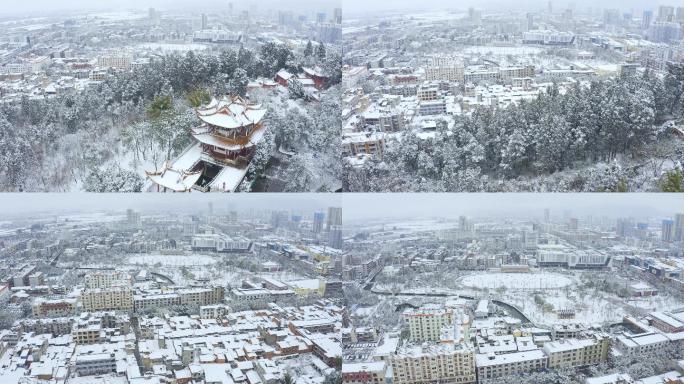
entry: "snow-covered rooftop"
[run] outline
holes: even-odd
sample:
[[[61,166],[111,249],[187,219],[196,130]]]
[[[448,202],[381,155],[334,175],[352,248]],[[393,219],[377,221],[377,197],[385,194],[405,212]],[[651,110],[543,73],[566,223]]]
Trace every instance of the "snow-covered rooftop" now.
[[[225,97],[219,100],[215,98],[206,106],[197,109],[197,115],[203,121],[208,124],[228,129],[233,129],[254,124],[258,124],[263,118],[266,113],[266,109],[262,109],[260,105],[249,105],[246,100],[236,96],[234,97]]]

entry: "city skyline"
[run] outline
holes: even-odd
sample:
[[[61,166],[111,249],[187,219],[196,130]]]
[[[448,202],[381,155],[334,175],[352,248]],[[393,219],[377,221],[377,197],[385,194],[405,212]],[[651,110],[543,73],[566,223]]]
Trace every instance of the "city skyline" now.
[[[260,11],[275,10],[287,10],[299,12],[326,10],[332,13],[335,8],[341,8],[341,0],[297,0],[289,1],[287,7],[282,7],[282,2],[275,0],[258,1],[254,0],[235,1],[223,0],[209,0],[198,4],[189,0],[122,0],[115,3],[107,2],[94,2],[87,0],[61,0],[57,1],[45,0],[38,0],[28,3],[17,3],[0,11],[0,17],[21,14],[35,14],[43,16],[55,11],[71,13],[86,13],[90,11],[115,11],[130,10],[145,11],[149,8],[155,8],[160,11],[167,10],[174,11],[191,9],[198,12],[217,11],[224,10],[226,13],[229,9],[229,4],[233,4],[233,10],[238,11],[253,9]]]
[[[509,0],[470,0],[455,2],[447,2],[436,0],[429,0],[418,2],[407,0],[401,0],[389,2],[377,2],[370,4],[361,0],[348,0],[343,3],[348,17],[354,18],[365,13],[377,14],[382,11],[394,13],[398,11],[409,12],[434,11],[453,9],[464,11],[471,7],[483,10],[491,10],[494,14],[497,10],[506,9],[547,12],[550,3],[553,11],[560,14],[563,10],[568,9],[586,11],[590,9],[596,12],[614,8],[626,11],[631,10],[639,11],[648,10],[657,11],[659,6],[684,6],[684,1],[678,0],[646,4],[640,0],[603,0],[595,2],[585,0],[573,1],[556,1],[534,0],[513,1]]]
[[[99,194],[0,194],[0,211],[8,217],[20,216],[25,214],[38,215],[45,213],[50,214],[57,214],[67,212],[109,211],[122,212],[128,209],[133,209],[143,212],[171,212],[188,214],[198,210],[205,210],[211,202],[217,211],[225,212],[228,206],[242,209],[269,209],[304,210],[309,211],[326,210],[331,206],[341,206],[341,196],[334,194],[272,194],[264,195],[238,194],[229,199],[219,195],[209,194],[170,194],[161,199],[153,194],[131,194],[122,199],[120,194]]]
[[[481,218],[488,217],[513,217],[521,219],[529,219],[535,217],[543,217],[544,209],[550,209],[556,217],[561,216],[567,211],[571,211],[574,217],[585,217],[590,215],[598,218],[603,216],[645,218],[669,217],[684,210],[684,196],[661,194],[547,194],[542,193],[450,194],[412,193],[414,194],[347,194],[343,195],[344,220],[351,222],[385,218],[390,219],[413,218],[419,219],[436,218],[456,219],[463,215]],[[395,207],[403,207],[399,211]]]

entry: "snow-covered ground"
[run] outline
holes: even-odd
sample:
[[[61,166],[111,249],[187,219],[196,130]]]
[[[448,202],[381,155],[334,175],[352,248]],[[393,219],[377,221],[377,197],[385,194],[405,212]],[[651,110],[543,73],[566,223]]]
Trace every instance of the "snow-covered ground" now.
[[[154,265],[158,263],[164,266],[205,266],[213,264],[217,262],[217,258],[207,255],[135,255],[128,258],[127,261],[129,264],[144,265]]]
[[[623,307],[620,303],[616,301],[608,300],[604,297],[596,295],[588,296],[581,298],[572,295],[568,295],[563,291],[557,291],[554,293],[546,293],[538,295],[547,303],[553,305],[553,310],[545,312],[544,308],[535,303],[534,295],[526,294],[528,295],[510,293],[502,297],[502,301],[514,305],[522,311],[525,316],[538,325],[545,326],[550,326],[556,324],[575,324],[598,325],[620,322],[625,314]],[[576,314],[573,319],[559,319],[555,311],[564,309],[574,309]]]
[[[426,299],[437,299],[434,295],[451,295],[465,297],[486,297],[504,302],[516,307],[535,324],[541,326],[551,326],[555,324],[579,324],[599,326],[621,322],[624,316],[647,312],[668,310],[684,307],[684,302],[663,293],[659,296],[643,298],[621,298],[614,294],[594,289],[580,288],[580,278],[581,272],[569,270],[561,272],[543,270],[530,273],[506,273],[495,271],[476,272],[460,277],[455,273],[452,280],[456,285],[452,288],[444,287],[444,281],[431,279],[432,274],[422,274],[408,281],[401,281],[393,283],[376,283],[372,291],[376,293],[391,293],[398,297],[402,294],[411,295],[424,295]],[[560,319],[556,312],[560,310],[572,310],[576,313],[573,319]],[[355,315],[360,316],[376,310],[373,308],[357,308]],[[409,299],[419,296],[405,296]],[[390,296],[381,296],[381,300]]]
[[[556,273],[543,272],[533,273],[496,273],[482,273],[465,276],[459,281],[466,287],[481,289],[492,289],[501,288],[521,290],[536,290],[557,289],[572,285],[572,280],[564,275]]]

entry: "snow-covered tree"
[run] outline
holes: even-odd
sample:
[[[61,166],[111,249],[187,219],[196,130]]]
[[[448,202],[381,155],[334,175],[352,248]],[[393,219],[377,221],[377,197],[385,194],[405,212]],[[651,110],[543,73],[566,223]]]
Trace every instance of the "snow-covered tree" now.
[[[30,168],[36,161],[31,143],[31,135],[30,130],[22,129],[11,125],[4,115],[0,114],[0,172],[3,176],[4,180],[2,189],[13,191],[20,189],[24,178],[27,172],[30,172]]]
[[[141,176],[134,172],[122,169],[118,165],[114,164],[104,168],[96,168],[92,169],[85,182],[84,189],[88,192],[140,192],[143,185],[143,180]]]
[[[293,78],[288,81],[288,93],[290,98],[295,99],[303,99],[306,95],[302,84],[298,79],[294,78]]]
[[[289,159],[286,176],[285,174],[286,182],[284,190],[286,192],[304,192],[308,191],[312,182],[311,174],[307,166],[306,159],[300,155],[296,155]]]
[[[313,46],[311,41],[309,40],[303,52],[303,55],[308,58],[308,57],[312,56],[313,52]]]
[[[323,42],[319,42],[316,48],[316,56],[319,60],[323,60],[326,56],[326,48],[324,43]]]
[[[228,84],[228,93],[233,95],[246,96],[247,86],[249,79],[247,73],[244,69],[238,68],[235,72],[233,77],[230,80]]]

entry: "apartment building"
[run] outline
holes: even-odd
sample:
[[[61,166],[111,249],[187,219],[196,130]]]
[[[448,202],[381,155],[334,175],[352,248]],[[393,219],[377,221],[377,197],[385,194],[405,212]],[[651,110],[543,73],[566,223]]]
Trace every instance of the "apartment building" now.
[[[374,108],[366,112],[361,115],[361,122],[362,126],[368,128],[373,127],[383,132],[394,132],[402,130],[404,127],[404,115],[401,110],[388,108]]]
[[[386,367],[385,362],[363,362],[361,363],[345,363],[342,367],[342,384],[384,384],[386,379]]]
[[[61,318],[33,319],[22,319],[17,321],[14,328],[18,330],[21,334],[32,332],[36,334],[50,334],[54,336],[58,336],[71,333],[73,320],[67,317]]]
[[[131,278],[127,273],[119,271],[100,271],[96,272],[90,273],[85,276],[85,284],[87,288],[95,289],[96,288],[110,288],[114,286],[126,286],[131,284]]]
[[[216,304],[212,305],[202,306],[200,309],[200,318],[205,319],[217,319],[222,318],[227,315],[231,313],[231,307],[227,305],[223,304]]]
[[[114,353],[96,353],[94,354],[80,355],[75,357],[75,361],[74,366],[76,371],[79,376],[101,375],[116,372],[116,358]]]
[[[671,333],[680,332],[684,331],[684,313],[657,312],[653,312],[649,314],[651,323],[654,327],[664,332]]]
[[[134,311],[139,312],[148,308],[152,308],[156,307],[160,308],[172,306],[180,305],[181,303],[180,295],[176,293],[163,293],[159,294],[148,294],[134,295],[133,299],[134,305]]]
[[[499,75],[501,80],[506,81],[510,81],[515,78],[531,78],[535,76],[535,70],[534,66],[526,66],[522,67],[505,67],[499,68]]]
[[[547,368],[547,357],[541,349],[534,349],[532,350],[501,354],[490,353],[484,354],[478,354],[475,356],[477,371],[478,383],[491,379],[509,375],[513,375],[526,372],[537,371]]]
[[[73,326],[71,333],[73,342],[77,345],[85,345],[101,343],[105,340],[106,334],[102,328],[101,324],[92,323],[88,322],[78,323]]]
[[[342,142],[343,146],[343,155],[346,156],[369,155],[376,155],[381,159],[385,146],[385,135],[380,132],[371,133],[361,132],[345,135]]]
[[[32,312],[33,316],[38,318],[49,317],[60,317],[76,314],[78,304],[76,299],[68,298],[49,300],[41,298],[37,298],[32,305]]]
[[[436,341],[440,340],[441,333],[443,328],[452,324],[453,320],[453,313],[451,309],[435,308],[422,308],[405,312],[404,318],[408,325],[410,333],[410,341],[415,342]]]
[[[442,115],[446,114],[447,110],[446,105],[446,101],[443,99],[439,99],[441,100],[425,101],[420,103],[419,108],[419,113],[421,116],[438,115]]]
[[[393,355],[389,359],[393,374],[393,384],[424,384],[436,382],[449,383],[476,383],[476,377],[475,361],[473,351],[460,345],[448,344],[439,344],[426,347],[408,347]]]
[[[83,308],[87,311],[97,311],[114,310],[129,311],[133,310],[133,292],[130,287],[113,287],[109,288],[104,288],[86,289],[81,296],[81,300],[83,304]]]
[[[548,358],[548,368],[562,368],[583,366],[599,364],[607,360],[610,347],[610,338],[602,335],[596,335],[592,338],[582,339],[566,339],[545,343],[543,349]]]
[[[667,337],[658,333],[649,333],[636,336],[618,336],[616,339],[616,348],[626,355],[645,355],[656,352],[663,349],[668,345],[669,341]]]
[[[103,56],[99,57],[97,63],[98,67],[108,68],[125,69],[129,69],[131,65],[132,61],[132,56],[123,55],[121,56]]]
[[[260,288],[250,288],[246,289],[238,288],[234,288],[230,290],[230,295],[233,300],[243,302],[268,301],[277,301],[278,298],[293,296],[296,294],[292,289],[283,290],[272,290]]]
[[[222,303],[224,299],[224,287],[220,286],[215,286],[207,288],[193,288],[179,289],[173,292],[142,294],[134,295],[133,300],[134,311],[138,312],[147,308],[173,306],[178,305],[192,305],[203,306]]]
[[[224,299],[225,291],[224,287],[220,286],[215,286],[207,288],[191,288],[179,290],[177,292],[180,297],[181,304],[186,305],[197,305],[201,306],[221,303]]]
[[[498,69],[468,69],[464,75],[464,82],[476,84],[482,82],[493,82],[498,81],[500,76]]]
[[[428,85],[424,85],[418,88],[417,92],[417,96],[420,101],[431,101],[436,100],[439,96],[439,88],[437,85],[429,84]]]
[[[430,66],[425,68],[425,79],[429,81],[435,81],[439,80],[446,81],[462,82],[464,78],[464,66],[453,66]]]

